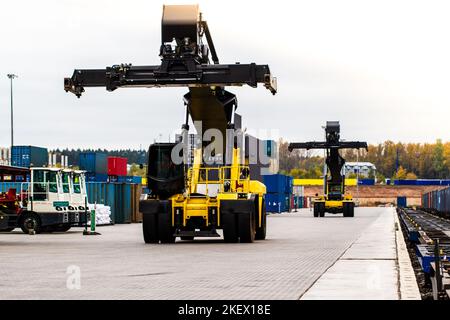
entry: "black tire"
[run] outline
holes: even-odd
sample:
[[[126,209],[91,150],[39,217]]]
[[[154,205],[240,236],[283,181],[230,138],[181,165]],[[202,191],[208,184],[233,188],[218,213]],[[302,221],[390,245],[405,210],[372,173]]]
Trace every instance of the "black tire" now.
[[[233,213],[227,213],[223,212],[222,214],[221,212],[221,223],[223,226],[223,231],[224,241],[227,243],[237,243],[239,239],[238,235],[237,224],[237,215]]]
[[[7,228],[5,229],[1,229],[0,232],[11,232],[16,228]]]
[[[192,241],[194,240],[194,236],[183,236],[179,238],[182,240],[185,241]]]
[[[255,240],[264,240],[266,239],[267,225],[267,217],[265,204],[265,200],[263,198],[262,205],[262,209],[261,216],[262,220],[261,223],[261,227],[259,227],[259,212],[256,212],[257,216],[258,214],[258,220],[257,218],[258,224],[256,225],[256,229]]]
[[[354,204],[350,202],[348,202],[343,204],[343,216],[346,217],[354,217]]]
[[[255,224],[256,224],[254,212],[246,212],[244,213],[239,213],[238,216],[238,230],[239,238],[241,243],[253,243],[255,239],[256,233],[256,228]]]
[[[343,217],[348,217],[348,208],[347,203],[343,203]]]
[[[319,217],[324,217],[325,215],[325,203],[319,203]]]
[[[161,243],[166,244],[175,243],[176,238],[174,235],[174,228],[172,227],[171,218],[171,214],[167,212],[163,212],[158,214],[158,236]]]
[[[143,229],[144,242],[154,244],[159,243],[158,230],[158,214],[144,214],[143,217],[143,221],[142,225]]]
[[[32,226],[36,234],[42,233],[41,232],[41,221],[38,215],[34,213],[24,213],[20,220],[20,227],[22,231],[26,234],[30,234],[30,230],[29,227]]]
[[[319,203],[314,203],[313,216],[315,217],[319,217]]]

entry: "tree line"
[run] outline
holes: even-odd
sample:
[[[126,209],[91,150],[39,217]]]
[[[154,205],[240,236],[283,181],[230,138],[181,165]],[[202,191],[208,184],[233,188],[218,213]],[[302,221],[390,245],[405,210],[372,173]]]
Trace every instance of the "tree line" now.
[[[443,143],[440,139],[433,143],[406,143],[387,141],[377,144],[369,144],[368,151],[348,149],[341,151],[341,155],[349,162],[360,161],[373,163],[377,167],[376,175],[377,181],[382,181],[386,178],[403,179],[446,179],[450,178],[450,142]],[[288,148],[289,143],[281,139],[279,143],[279,164],[281,172],[299,178],[320,178],[323,174],[323,151],[294,150],[289,153]],[[98,152],[111,156],[126,157],[129,164],[147,164],[147,151],[127,149],[116,150],[96,149],[57,149],[51,151],[61,153],[68,156],[69,164],[78,165],[80,152]],[[139,166],[134,166],[137,172]]]
[[[443,143],[440,139],[433,143],[406,143],[387,141],[377,144],[372,144],[368,146],[368,151],[364,150],[359,150],[348,149],[340,152],[347,162],[352,162],[356,161],[373,163],[377,169],[376,175],[378,181],[382,181],[386,178],[403,179],[414,179],[418,178],[427,179],[446,179],[450,178],[450,142]],[[280,169],[283,173],[289,174],[297,178],[321,178],[323,169],[323,152],[317,151],[294,150],[292,153],[288,151],[288,142],[281,140],[279,141]]]

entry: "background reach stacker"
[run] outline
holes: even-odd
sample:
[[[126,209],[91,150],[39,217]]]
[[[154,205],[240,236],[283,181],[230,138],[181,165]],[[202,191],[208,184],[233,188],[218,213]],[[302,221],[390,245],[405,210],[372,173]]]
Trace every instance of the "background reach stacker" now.
[[[201,128],[196,126],[197,135],[204,138],[204,133],[211,128],[219,130],[224,140],[224,144],[214,149],[212,162],[205,163],[204,157],[208,144],[203,142],[196,146],[193,166],[187,166],[186,161],[179,164],[174,162],[172,152],[178,143],[159,143],[150,146],[148,162],[148,186],[151,191],[140,203],[140,210],[143,214],[143,235],[146,243],[174,243],[176,236],[189,241],[197,237],[218,237],[217,229],[222,229],[225,242],[252,242],[266,237],[265,186],[261,182],[251,180],[248,161],[243,154],[239,136],[240,126],[235,119],[237,100],[235,95],[225,90],[225,86],[237,86],[248,85],[255,88],[261,82],[273,95],[277,91],[276,78],[272,78],[268,65],[246,64],[220,64],[207,22],[203,20],[197,5],[167,5],[163,7],[162,28],[162,43],[160,49],[161,64],[156,66],[133,66],[129,64],[116,65],[105,69],[85,70],[75,70],[72,77],[64,79],[64,89],[80,97],[86,87],[105,87],[109,91],[124,87],[189,87],[189,92],[184,97],[186,112],[185,122],[182,127],[181,142],[187,146],[190,117],[194,124],[201,122]],[[187,152],[181,152],[184,158]]]
[[[326,149],[326,158],[327,174],[324,180],[324,194],[314,199],[314,217],[324,217],[325,212],[334,214],[339,213],[343,213],[344,217],[353,217],[355,204],[351,195],[345,193],[345,175],[342,174],[342,169],[345,163],[345,159],[339,153],[339,149],[355,149],[368,148],[367,143],[357,141],[353,142],[347,141],[340,141],[340,125],[338,121],[327,121],[325,129],[326,137],[326,142],[320,142],[290,143],[288,147],[290,151],[297,149]]]

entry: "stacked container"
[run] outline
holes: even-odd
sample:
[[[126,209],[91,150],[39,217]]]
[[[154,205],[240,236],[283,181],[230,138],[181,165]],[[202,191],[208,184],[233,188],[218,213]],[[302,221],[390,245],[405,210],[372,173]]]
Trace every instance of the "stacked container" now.
[[[359,179],[358,181],[358,185],[372,186],[375,185],[375,179]]]
[[[430,186],[450,186],[450,179],[418,179],[410,180],[406,179],[404,180],[394,180],[394,185],[411,185]]]
[[[269,212],[281,213],[283,212],[290,211],[293,200],[292,197],[293,181],[293,177],[280,174],[273,175],[264,175],[264,183],[266,186],[266,211]]]
[[[436,190],[422,195],[422,207],[440,213],[447,215],[450,214],[450,187],[445,189],[440,190]]]
[[[86,152],[80,153],[79,160],[79,165],[80,169],[92,174],[108,174],[107,159],[107,155],[102,153],[92,152]]]
[[[108,157],[107,160],[107,172],[109,176],[126,176],[127,174],[127,158],[117,157]]]
[[[13,146],[11,152],[11,162],[12,166],[23,167],[29,168],[32,167],[42,167],[47,166],[48,162],[48,150],[45,148],[36,147],[32,146]]]
[[[293,203],[292,207],[298,209],[300,209],[304,207],[304,187],[302,186],[293,186]]]

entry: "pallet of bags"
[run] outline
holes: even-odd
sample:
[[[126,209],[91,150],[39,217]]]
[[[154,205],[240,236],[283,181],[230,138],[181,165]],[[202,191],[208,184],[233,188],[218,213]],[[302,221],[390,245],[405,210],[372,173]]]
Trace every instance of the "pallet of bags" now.
[[[89,204],[89,211],[91,211],[95,209],[96,213],[96,225],[99,226],[104,225],[108,225],[112,224],[111,215],[111,210],[110,206],[106,206],[102,204]],[[86,224],[90,225],[90,220],[88,217],[88,223]]]

